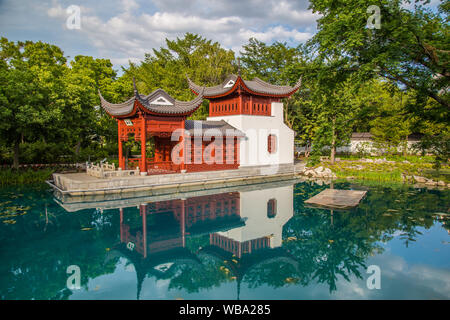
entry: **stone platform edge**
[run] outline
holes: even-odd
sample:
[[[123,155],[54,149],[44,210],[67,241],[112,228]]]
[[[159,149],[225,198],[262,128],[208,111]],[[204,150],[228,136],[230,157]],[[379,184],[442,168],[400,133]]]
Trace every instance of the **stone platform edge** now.
[[[78,174],[75,179],[73,174],[69,174],[53,173],[53,181],[47,181],[47,183],[60,193],[72,196],[95,195],[153,190],[175,188],[179,191],[187,190],[193,187],[200,188],[210,188],[219,185],[225,186],[227,185],[259,183],[258,181],[266,182],[277,181],[291,178],[303,172],[304,168],[304,164],[301,163],[297,164],[281,164],[275,167],[265,166],[247,167],[231,170],[169,174],[163,175],[111,178],[110,179],[94,178]]]

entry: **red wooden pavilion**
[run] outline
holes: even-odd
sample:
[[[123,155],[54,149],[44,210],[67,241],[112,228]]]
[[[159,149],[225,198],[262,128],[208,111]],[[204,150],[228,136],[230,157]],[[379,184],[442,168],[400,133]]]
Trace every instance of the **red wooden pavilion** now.
[[[239,139],[245,135],[224,121],[202,121],[186,120],[193,112],[199,108],[203,100],[203,90],[199,90],[198,95],[194,100],[188,102],[176,100],[163,90],[159,88],[148,95],[140,95],[133,80],[134,88],[134,96],[121,104],[114,104],[105,100],[99,91],[101,105],[108,114],[118,121],[119,168],[124,169],[135,168],[139,166],[140,172],[146,172],[150,174],[174,172],[219,170],[239,168]],[[123,151],[123,142],[128,141],[130,135],[134,135],[135,140],[140,142],[141,150],[140,157],[130,158],[127,163]],[[149,138],[154,138],[154,158],[147,158],[146,151],[146,145]],[[172,159],[172,152],[178,144],[177,155],[180,157],[178,163]],[[214,141],[214,146],[209,153],[205,153],[205,149]],[[223,139],[217,140],[216,135],[223,135]],[[181,134],[175,131],[180,130]]]

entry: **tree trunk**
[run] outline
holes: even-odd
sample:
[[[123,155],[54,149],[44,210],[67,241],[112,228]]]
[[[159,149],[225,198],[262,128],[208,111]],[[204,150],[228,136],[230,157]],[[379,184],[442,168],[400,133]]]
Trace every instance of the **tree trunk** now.
[[[336,138],[335,121],[335,117],[333,117],[332,122],[332,135],[331,148],[330,161],[332,165],[335,163],[336,145]]]
[[[14,144],[13,150],[14,154],[13,161],[13,167],[16,169],[20,168],[19,167],[19,147],[20,143],[19,140],[16,140]]]
[[[309,143],[307,143],[305,147],[305,158],[308,158],[310,154],[311,148],[311,144]]]
[[[78,157],[78,156],[80,152],[81,144],[81,140],[78,140],[75,147],[75,153],[77,157]]]
[[[405,139],[403,151],[403,156],[406,157],[407,155],[408,142],[408,138],[406,135]]]

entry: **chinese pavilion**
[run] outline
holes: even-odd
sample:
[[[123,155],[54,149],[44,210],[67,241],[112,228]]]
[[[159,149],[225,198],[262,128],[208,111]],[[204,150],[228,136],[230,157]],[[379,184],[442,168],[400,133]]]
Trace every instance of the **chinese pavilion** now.
[[[294,86],[279,86],[268,83],[258,78],[251,80],[244,80],[240,75],[229,75],[221,85],[204,88],[196,84],[188,78],[189,87],[197,96],[202,96],[210,101],[209,110],[209,116],[207,120],[224,121],[243,132],[246,138],[239,141],[240,159],[240,166],[255,166],[277,164],[292,164],[294,157],[294,132],[284,122],[283,105],[280,100],[290,96],[301,87],[301,77]]]
[[[199,96],[201,95],[210,101],[209,112],[209,117],[218,117],[232,115],[246,115],[271,116],[272,112],[271,108],[273,102],[280,102],[282,98],[289,97],[298,90],[301,84],[301,79],[299,79],[295,86],[279,86],[270,84],[258,78],[251,80],[243,80],[240,75],[229,75],[221,85],[204,88],[194,83],[188,78],[189,86],[192,92]]]
[[[193,112],[199,108],[203,100],[202,89],[194,100],[188,102],[176,100],[163,90],[159,88],[148,95],[140,95],[133,80],[134,90],[134,96],[121,104],[113,104],[105,100],[99,91],[101,106],[108,114],[118,121],[119,168],[123,169],[139,167],[140,172],[157,173],[234,169],[239,167],[238,140],[243,137],[243,133],[223,121],[200,121],[186,120]],[[130,158],[127,164],[123,151],[123,142],[127,141],[132,134],[136,141],[140,141],[141,151],[140,157]],[[215,148],[209,153],[212,158],[221,160],[208,165],[205,150],[212,140]],[[154,158],[147,158],[146,149],[147,140],[151,138],[154,142]],[[172,159],[172,152],[176,146],[182,144],[176,155],[180,157],[178,163]],[[220,146],[213,136],[218,134],[223,135],[227,139],[220,139]],[[181,133],[175,134],[178,129]]]
[[[140,95],[133,80],[134,96],[121,104],[113,104],[107,101],[100,95],[101,107],[110,115],[117,120],[118,126],[119,158],[119,167],[123,169],[139,167],[141,173],[187,172],[236,169],[242,166],[293,163],[294,132],[284,124],[282,98],[288,97],[300,88],[301,80],[293,87],[272,85],[258,78],[250,81],[243,80],[240,75],[229,75],[221,85],[210,87],[201,87],[188,79],[189,88],[198,96],[189,102],[176,100],[160,88],[147,95]],[[141,150],[140,156],[128,159],[123,153],[123,142],[128,141],[130,135],[134,135],[135,140],[140,142]],[[186,120],[192,113],[200,107],[204,98],[209,99],[209,118],[205,121]],[[149,139],[154,141],[154,158],[147,157],[146,146]],[[178,161],[174,159],[174,154]]]

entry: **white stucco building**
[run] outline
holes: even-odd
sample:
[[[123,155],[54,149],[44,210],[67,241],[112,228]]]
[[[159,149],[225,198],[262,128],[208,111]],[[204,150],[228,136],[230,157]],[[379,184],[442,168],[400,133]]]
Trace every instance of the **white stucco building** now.
[[[284,123],[284,116],[282,98],[288,97],[298,90],[301,84],[301,79],[293,86],[279,86],[270,84],[258,78],[251,80],[243,80],[240,75],[229,75],[221,85],[203,88],[197,85],[188,78],[190,89],[197,94],[202,93],[204,98],[209,99],[209,116],[206,121],[201,122],[206,126],[223,121],[240,132],[244,133],[244,137],[240,138],[238,145],[239,167],[252,166],[259,166],[285,164],[292,164],[294,160],[294,138],[295,132]]]

